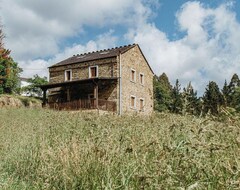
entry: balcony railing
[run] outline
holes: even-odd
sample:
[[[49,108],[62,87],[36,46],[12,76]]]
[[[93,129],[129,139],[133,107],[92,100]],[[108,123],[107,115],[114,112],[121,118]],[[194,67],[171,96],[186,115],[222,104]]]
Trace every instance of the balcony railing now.
[[[76,100],[68,102],[62,102],[52,103],[48,103],[48,105],[51,109],[62,110],[82,110],[87,109],[85,110],[94,109],[100,109],[100,110],[116,112],[117,110],[117,106],[115,101],[110,101],[99,99],[98,102],[98,107],[97,104],[97,100],[95,99],[78,99],[80,100]]]

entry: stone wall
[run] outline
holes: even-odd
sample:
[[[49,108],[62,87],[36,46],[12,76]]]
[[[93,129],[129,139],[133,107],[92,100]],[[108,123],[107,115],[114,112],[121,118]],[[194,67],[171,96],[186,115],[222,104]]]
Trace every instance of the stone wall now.
[[[140,50],[138,46],[134,46],[136,47],[132,48],[123,54],[121,55],[122,75],[122,109],[123,113],[135,112],[144,114],[148,114],[152,113],[153,109],[153,74],[149,67]],[[131,96],[134,96],[136,101],[136,107],[134,108],[131,107]],[[136,78],[135,82],[131,80],[131,69],[135,70]],[[144,107],[143,111],[140,110],[140,99],[144,99]],[[140,73],[144,75],[144,83],[140,85]]]
[[[50,75],[49,82],[52,83],[60,83],[65,81],[65,71],[67,70],[71,70],[72,72],[72,80],[78,80],[85,79],[89,78],[89,67],[94,66],[98,66],[98,77],[117,77],[117,62],[116,58],[106,58],[108,59],[103,59],[97,60],[81,63],[77,63],[68,65],[49,68]]]
[[[69,65],[50,68],[49,67],[50,77],[50,83],[61,83],[65,81],[65,71],[67,70],[71,70],[72,72],[72,81],[77,80],[85,79],[89,78],[89,67],[93,66],[97,66],[98,68],[98,77],[117,77],[118,75],[117,69],[118,70],[117,62],[116,58],[106,58],[108,59],[103,59],[92,61],[82,63],[78,63]],[[103,84],[99,83],[99,99],[108,100],[117,102],[117,83],[111,83]],[[59,99],[61,94],[66,94],[66,89],[62,88],[50,89],[48,93],[52,94],[52,92],[56,93],[56,96],[49,96],[49,102],[54,102]],[[77,87],[71,88],[71,92],[72,96],[76,96],[74,95],[74,91],[78,91],[80,93],[85,93],[83,97],[80,98],[87,98],[88,94],[92,94],[93,92],[93,86],[92,88],[90,83],[87,87],[83,87],[87,89],[92,89],[91,91],[87,92],[83,90],[79,90],[79,88]]]

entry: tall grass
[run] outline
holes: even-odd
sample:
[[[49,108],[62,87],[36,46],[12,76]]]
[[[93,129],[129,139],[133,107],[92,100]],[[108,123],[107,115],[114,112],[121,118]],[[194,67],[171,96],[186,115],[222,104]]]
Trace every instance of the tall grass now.
[[[0,189],[189,189],[240,189],[240,121],[237,119],[230,122],[215,122],[208,118],[202,119],[186,116],[173,115],[164,113],[153,115],[149,117],[129,116],[120,117],[112,115],[99,116],[94,114],[79,112],[60,112],[38,109],[0,109],[0,172]]]

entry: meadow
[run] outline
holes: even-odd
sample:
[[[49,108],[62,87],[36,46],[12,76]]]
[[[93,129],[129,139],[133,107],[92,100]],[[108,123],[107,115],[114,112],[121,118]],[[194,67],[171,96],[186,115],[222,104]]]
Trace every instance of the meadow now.
[[[44,109],[10,108],[0,110],[0,189],[20,190],[25,189],[71,189],[107,189],[175,189],[183,190],[204,189],[240,189],[240,120],[238,116],[229,117],[220,122],[209,116],[202,118],[169,114],[170,113],[157,113],[147,117],[134,116],[99,115],[91,113],[77,112],[60,112]]]

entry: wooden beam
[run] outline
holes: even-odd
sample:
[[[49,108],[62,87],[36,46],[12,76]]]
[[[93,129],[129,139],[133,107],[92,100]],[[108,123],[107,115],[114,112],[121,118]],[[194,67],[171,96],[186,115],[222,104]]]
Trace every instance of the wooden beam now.
[[[70,101],[71,97],[70,99],[70,90],[71,89],[67,88],[67,101]]]
[[[46,89],[43,89],[43,107],[47,106],[46,105],[46,101],[47,103],[46,98]]]
[[[94,104],[96,105],[94,105],[98,110],[98,84],[95,84],[94,87]]]

